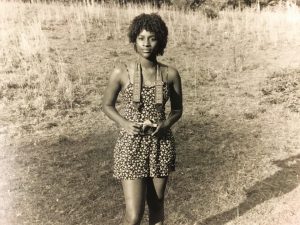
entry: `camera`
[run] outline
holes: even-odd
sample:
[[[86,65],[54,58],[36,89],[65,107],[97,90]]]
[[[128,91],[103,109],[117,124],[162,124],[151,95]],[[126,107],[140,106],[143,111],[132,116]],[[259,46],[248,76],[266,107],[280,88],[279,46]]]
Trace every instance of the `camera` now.
[[[149,120],[145,120],[142,124],[141,122],[142,127],[141,128],[140,134],[143,135],[151,135],[156,129],[157,128],[157,124],[153,123]]]

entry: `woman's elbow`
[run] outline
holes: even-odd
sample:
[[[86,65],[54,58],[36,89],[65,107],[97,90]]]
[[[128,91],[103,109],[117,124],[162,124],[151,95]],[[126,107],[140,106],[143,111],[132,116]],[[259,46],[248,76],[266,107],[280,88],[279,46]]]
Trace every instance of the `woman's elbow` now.
[[[112,106],[108,104],[102,104],[102,108],[101,106],[102,110],[102,112],[106,114],[107,115],[109,111],[109,110]]]
[[[181,118],[183,113],[183,109],[180,109],[178,113],[179,113],[179,118]]]
[[[182,116],[183,112],[183,108],[179,108],[181,109],[174,109],[172,110],[174,114],[175,114],[180,118]]]

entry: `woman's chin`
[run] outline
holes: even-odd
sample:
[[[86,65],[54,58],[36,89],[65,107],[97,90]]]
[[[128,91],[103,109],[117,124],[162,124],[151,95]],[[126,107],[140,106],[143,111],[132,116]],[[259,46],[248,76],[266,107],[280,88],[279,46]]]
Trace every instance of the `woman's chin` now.
[[[146,59],[150,59],[155,58],[152,53],[142,53],[139,55]]]

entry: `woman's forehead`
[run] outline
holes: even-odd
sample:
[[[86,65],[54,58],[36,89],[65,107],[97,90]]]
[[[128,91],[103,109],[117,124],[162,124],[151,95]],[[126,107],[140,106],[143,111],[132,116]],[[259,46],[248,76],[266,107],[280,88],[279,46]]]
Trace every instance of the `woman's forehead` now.
[[[140,31],[142,32],[139,33],[139,35],[146,36],[155,36],[155,33],[150,31],[148,31],[144,29]]]

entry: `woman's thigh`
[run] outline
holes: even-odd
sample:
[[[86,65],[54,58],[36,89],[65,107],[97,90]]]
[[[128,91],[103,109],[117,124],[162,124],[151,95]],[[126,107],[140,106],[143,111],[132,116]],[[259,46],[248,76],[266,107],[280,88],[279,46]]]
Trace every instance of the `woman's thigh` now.
[[[146,180],[144,179],[136,179],[132,180],[122,180],[122,184],[125,200],[126,208],[127,212],[134,213],[139,213],[137,214],[143,213],[145,205],[146,191]]]

